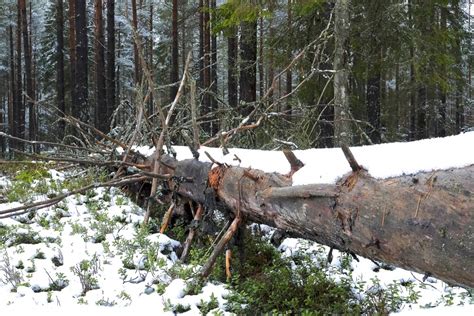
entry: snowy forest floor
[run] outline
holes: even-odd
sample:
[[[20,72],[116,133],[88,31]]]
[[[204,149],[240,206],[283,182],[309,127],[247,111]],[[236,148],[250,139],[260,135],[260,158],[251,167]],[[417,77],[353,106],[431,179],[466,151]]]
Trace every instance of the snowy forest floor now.
[[[285,309],[300,304],[301,295],[320,304],[307,306],[323,306],[326,295],[315,290],[320,285],[333,295],[325,311],[350,313],[399,312],[406,314],[439,313],[474,314],[474,292],[462,288],[452,287],[437,279],[378,263],[359,257],[357,262],[352,256],[334,251],[332,262],[328,262],[328,247],[300,239],[288,238],[276,249],[269,242],[272,228],[262,225],[251,224],[252,241],[256,241],[255,253],[270,254],[273,266],[260,270],[261,274],[253,279],[227,282],[222,277],[223,266],[220,260],[210,279],[203,283],[197,277],[200,265],[206,258],[207,247],[197,248],[192,252],[190,264],[181,264],[176,253],[185,237],[185,228],[177,226],[171,229],[168,235],[157,233],[157,222],[152,223],[145,229],[142,225],[144,211],[120,190],[99,188],[80,195],[71,196],[54,206],[12,218],[0,219],[0,310],[2,315],[16,314],[21,312],[53,315],[70,311],[98,314],[103,312],[118,315],[133,312],[152,311],[161,315],[185,314],[192,315],[241,313],[273,306],[272,301],[285,297]],[[46,164],[1,169],[0,182],[0,211],[29,202],[43,200],[56,194],[77,188],[104,175],[95,169],[60,172]],[[311,315],[311,307],[297,311]],[[262,286],[271,286],[267,289],[259,288],[259,281]],[[249,252],[249,263],[253,260]]]

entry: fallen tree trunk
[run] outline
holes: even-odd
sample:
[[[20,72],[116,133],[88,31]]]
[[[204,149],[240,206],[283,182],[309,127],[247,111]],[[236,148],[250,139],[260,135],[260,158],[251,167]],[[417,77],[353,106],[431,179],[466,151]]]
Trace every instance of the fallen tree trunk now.
[[[320,243],[342,251],[356,254],[436,277],[454,285],[474,287],[474,165],[458,169],[444,170],[386,179],[374,179],[365,170],[352,167],[355,171],[345,176],[337,184],[291,186],[291,176],[221,165],[212,169],[210,163],[189,160],[168,162],[167,166],[173,165],[175,176],[195,179],[180,184],[176,192],[180,195],[210,208],[223,207],[235,217],[242,217],[246,220],[266,224],[286,231],[294,235]]]

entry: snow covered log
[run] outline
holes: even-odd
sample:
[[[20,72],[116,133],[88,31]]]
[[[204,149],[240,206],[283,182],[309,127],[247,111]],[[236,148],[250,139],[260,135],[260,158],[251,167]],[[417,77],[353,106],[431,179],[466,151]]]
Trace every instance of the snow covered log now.
[[[176,176],[194,179],[180,184],[176,193],[210,208],[220,207],[234,215],[240,212],[246,220],[266,224],[286,231],[294,235],[321,243],[337,249],[395,265],[400,267],[434,276],[451,284],[474,287],[474,191],[474,165],[462,168],[419,173],[414,175],[379,179],[373,178],[363,169],[346,175],[335,184],[292,185],[291,176],[274,173],[267,173],[254,169],[223,165],[213,168],[211,163],[194,160],[173,161],[168,157],[166,164],[173,167]]]

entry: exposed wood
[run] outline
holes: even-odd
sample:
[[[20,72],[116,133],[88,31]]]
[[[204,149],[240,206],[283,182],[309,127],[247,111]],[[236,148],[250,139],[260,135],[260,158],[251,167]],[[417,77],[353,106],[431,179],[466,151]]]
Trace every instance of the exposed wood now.
[[[163,234],[166,230],[170,222],[173,212],[175,208],[175,204],[173,201],[170,206],[164,216],[162,222],[162,224],[160,229],[160,233]]]
[[[227,249],[225,255],[225,260],[226,266],[225,266],[227,282],[228,280],[229,282],[232,276],[231,271],[231,265],[232,251],[229,249]]]

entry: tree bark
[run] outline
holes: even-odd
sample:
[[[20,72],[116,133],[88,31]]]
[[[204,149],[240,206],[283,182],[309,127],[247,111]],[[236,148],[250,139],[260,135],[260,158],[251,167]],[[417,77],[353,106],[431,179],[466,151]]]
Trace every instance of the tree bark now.
[[[238,47],[237,38],[237,31],[235,27],[233,27],[229,30],[229,34],[227,38],[227,47],[228,65],[227,70],[228,100],[229,106],[234,109],[237,107],[238,103],[237,84],[238,84],[237,79],[237,75],[236,68]]]
[[[141,80],[140,64],[138,48],[136,44],[136,43],[135,39],[133,42],[134,52],[134,61],[135,79],[135,83],[136,85],[140,84]],[[133,36],[139,36],[138,33],[138,26],[137,7],[136,0],[131,0],[132,6],[132,20]]]
[[[203,47],[203,71],[202,69],[203,77],[203,85],[204,93],[202,99],[202,109],[201,114],[205,115],[209,115],[212,111],[211,97],[210,93],[211,83],[211,45],[210,22],[210,15],[209,11],[210,5],[210,0],[204,0],[202,9],[203,19],[202,41]],[[211,117],[206,117],[204,123],[202,124],[204,131],[210,135],[212,135],[212,126]]]
[[[71,104],[68,110],[68,115],[72,115],[72,114],[75,109],[77,102],[75,94],[75,90],[76,82],[75,84],[76,76],[76,33],[75,18],[76,20],[75,0],[69,0],[68,4],[69,4],[68,18],[69,28],[68,42],[69,48],[69,60],[70,66],[69,64],[70,72],[69,74],[70,78],[70,86]]]
[[[75,88],[75,93],[76,102],[73,106],[72,111],[73,116],[85,122],[89,122],[88,93],[88,47],[87,22],[86,1],[75,0],[75,25],[76,45]]]
[[[59,111],[58,116],[63,118],[66,112],[65,103],[65,90],[64,81],[65,77],[64,72],[64,23],[63,4],[63,0],[56,0],[56,38],[57,42],[56,59],[56,75],[57,83],[56,81],[57,99],[57,107]],[[59,125],[60,135],[58,136],[62,139],[65,135],[65,122],[60,120]]]
[[[16,127],[16,136],[21,138],[25,138],[25,109],[23,100],[22,67],[22,63],[21,59],[22,55],[22,35],[21,31],[22,29],[21,4],[21,0],[18,0],[17,15],[16,42],[16,92],[17,96],[16,99],[15,114],[14,116],[15,120],[14,124]],[[23,144],[21,143],[17,143],[17,149],[23,149]]]
[[[35,140],[36,136],[36,118],[34,104],[35,95],[33,89],[32,64],[32,59],[30,43],[28,29],[28,18],[26,8],[26,0],[20,0],[21,18],[22,22],[21,25],[23,40],[23,44],[25,67],[26,94],[26,104],[28,108],[29,118],[29,140]]]
[[[381,115],[381,89],[382,69],[383,59],[381,42],[382,44],[381,34],[380,34],[383,23],[382,19],[383,5],[381,2],[372,2],[368,5],[367,12],[368,16],[367,18],[371,23],[370,29],[371,35],[371,45],[368,52],[367,73],[367,88],[366,92],[367,112],[368,122],[370,125],[368,128],[368,135],[373,143],[381,143],[381,123],[380,119]]]
[[[292,53],[293,45],[292,43],[293,39],[293,16],[292,7],[293,5],[292,0],[288,0],[287,7],[288,40],[288,45],[286,49],[287,58],[287,62],[290,63],[293,58],[293,51]],[[292,93],[293,85],[293,75],[291,67],[289,67],[286,72],[286,89],[285,93],[288,94]],[[274,74],[273,65],[271,65],[270,76],[270,80],[274,81],[273,80]],[[270,37],[273,38],[273,25],[270,29],[271,34]],[[271,58],[273,64],[273,48],[271,48]],[[288,101],[287,108],[288,109],[291,107]],[[292,98],[290,97],[287,99],[289,100]]]
[[[170,88],[170,103],[175,99],[178,89],[179,73],[179,49],[178,26],[178,0],[173,0],[172,5],[172,52],[171,57],[172,55],[171,66],[171,82],[172,86]]]
[[[211,75],[210,83],[211,87],[212,95],[210,99],[210,107],[212,112],[215,112],[218,108],[217,98],[218,92],[218,72],[217,53],[218,49],[217,44],[217,35],[212,32],[212,27],[214,27],[217,21],[216,12],[216,0],[210,0],[210,9],[212,13],[210,17],[210,24],[209,31],[211,39]],[[215,120],[211,122],[211,135],[215,135],[219,129],[219,122]],[[216,115],[212,117],[216,119]]]
[[[16,121],[15,116],[15,108],[17,104],[17,97],[15,77],[16,70],[15,63],[13,32],[13,26],[10,24],[8,27],[9,42],[10,64],[10,80],[9,78],[10,84],[10,100],[9,104],[8,113],[9,133],[14,136],[18,136],[16,134],[17,127],[15,124]],[[15,144],[14,140],[9,140],[9,148],[15,148],[16,144]]]
[[[237,167],[219,166],[211,170],[211,164],[192,160],[179,161],[166,161],[167,165],[174,165],[177,177],[193,178],[192,182],[180,183],[177,193],[181,196],[210,208],[218,208],[229,213],[231,217],[243,216],[246,220],[265,224],[287,231],[292,235],[315,241],[343,251],[358,254],[371,259],[383,261],[407,269],[435,276],[451,284],[474,287],[474,272],[472,264],[474,257],[474,217],[472,213],[474,206],[474,165],[463,168],[429,172],[378,180],[373,178],[364,170],[353,164],[353,171],[335,184],[322,184],[291,186],[292,182],[290,176]]]
[[[115,94],[115,83],[116,85],[115,74],[115,0],[106,0],[107,22],[106,30],[107,36],[106,67],[106,91],[107,123],[109,126],[112,115],[115,110],[116,97]]]
[[[349,67],[347,54],[349,33],[349,10],[350,0],[337,0],[335,7],[335,42],[334,65],[335,72],[334,77],[334,127],[335,145],[351,145],[351,129],[349,113],[349,93],[348,89],[349,85]]]
[[[96,88],[95,123],[96,127],[103,132],[107,132],[109,127],[107,123],[106,93],[105,70],[105,48],[103,14],[103,9],[102,0],[95,0],[94,10],[95,14],[94,18],[95,34],[94,50],[95,50],[95,81]]]
[[[256,73],[257,51],[257,21],[252,22],[242,22],[241,25],[240,50],[240,60],[241,58],[240,67],[240,96],[239,100],[248,103],[256,102],[256,89],[257,84]],[[247,104],[241,114],[246,117],[252,110]]]

